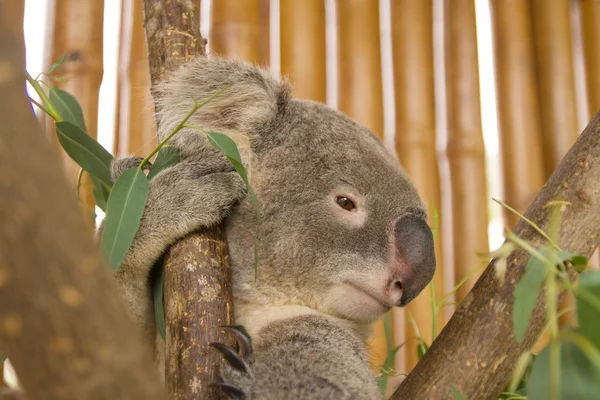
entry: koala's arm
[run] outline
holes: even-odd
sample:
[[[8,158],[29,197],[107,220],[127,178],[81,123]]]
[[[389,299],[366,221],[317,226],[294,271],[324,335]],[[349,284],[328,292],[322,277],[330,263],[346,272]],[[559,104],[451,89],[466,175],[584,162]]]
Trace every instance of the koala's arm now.
[[[260,342],[253,347],[243,331],[229,328],[237,336],[240,349],[239,354],[220,344],[213,344],[225,357],[229,363],[222,371],[223,382],[219,384],[225,393],[232,398],[243,398],[247,400],[318,399],[383,399],[370,368],[364,344],[358,336],[324,316],[312,315],[305,315],[277,321],[268,325],[260,331]]]
[[[203,227],[207,227],[222,221],[234,204],[245,196],[246,190],[244,183],[227,160],[208,159],[202,160],[186,159],[156,175],[150,182],[150,189],[146,206],[138,230],[132,244],[115,276],[121,292],[128,304],[131,316],[142,329],[149,346],[153,346],[155,331],[152,303],[152,296],[149,279],[151,270],[154,264],[169,247],[179,239]],[[116,179],[125,169],[138,166],[142,159],[128,157],[115,160],[112,165],[113,178]],[[101,235],[103,228],[102,224],[98,231]]]

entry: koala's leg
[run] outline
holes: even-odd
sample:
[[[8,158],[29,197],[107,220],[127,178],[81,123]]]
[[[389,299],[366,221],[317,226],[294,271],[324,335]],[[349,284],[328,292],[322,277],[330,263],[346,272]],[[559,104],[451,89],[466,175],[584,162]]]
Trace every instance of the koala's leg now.
[[[155,328],[149,277],[152,267],[168,247],[184,236],[197,230],[218,223],[223,220],[234,204],[246,195],[246,187],[242,180],[228,163],[217,163],[213,160],[200,161],[187,159],[161,172],[151,180],[147,204],[142,217],[138,231],[129,250],[116,274],[116,279],[129,308],[132,317],[141,328],[150,348],[154,347]],[[133,163],[126,168],[135,167]]]

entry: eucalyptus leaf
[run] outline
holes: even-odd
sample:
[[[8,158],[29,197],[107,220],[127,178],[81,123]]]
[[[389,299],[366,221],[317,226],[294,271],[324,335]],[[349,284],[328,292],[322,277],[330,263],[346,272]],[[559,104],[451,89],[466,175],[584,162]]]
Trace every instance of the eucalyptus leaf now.
[[[582,272],[587,268],[588,264],[588,259],[584,256],[579,256],[573,256],[570,261],[577,272]]]
[[[156,326],[158,331],[163,339],[166,340],[166,333],[164,315],[163,295],[164,273],[164,266],[161,265],[159,274],[153,281],[153,297],[155,320]]]
[[[207,132],[207,137],[210,144],[225,155],[238,173],[248,188],[248,194],[255,208],[257,219],[257,232],[260,228],[261,220],[262,218],[259,203],[254,191],[249,183],[247,172],[243,165],[239,151],[234,141],[226,135],[215,132]],[[255,241],[254,246],[254,254],[255,280],[257,276],[258,256],[258,247]]]
[[[65,53],[53,64],[50,66],[47,72],[49,74],[53,72],[62,66],[66,60],[69,55],[69,53]]]
[[[95,201],[96,206],[97,206],[104,212],[106,212],[106,207],[107,203],[110,193],[102,183],[102,182],[92,176],[91,175],[91,179],[93,184],[93,193]]]
[[[77,126],[86,133],[87,131],[84,120],[83,111],[74,96],[56,87],[52,87],[49,91],[49,99],[55,109],[64,121],[69,122]]]
[[[156,158],[147,176],[147,179],[150,180],[155,176],[161,171],[180,162],[180,158],[179,151],[173,146],[167,146],[162,147],[158,153]]]
[[[577,315],[581,332],[600,350],[600,271],[596,270],[591,270],[579,274],[579,290],[576,294],[577,302]]]
[[[248,179],[246,170],[242,163],[241,157],[237,146],[233,140],[225,134],[214,132],[207,132],[207,137],[211,145],[223,153],[230,161],[243,180],[248,186]]]
[[[453,384],[451,386],[451,392],[454,400],[468,400],[466,396]]]
[[[560,396],[555,397],[551,396],[551,377],[550,370],[551,366],[550,357],[550,347],[546,346],[539,354],[533,363],[532,369],[527,386],[527,394],[529,400],[545,400],[553,398],[558,398],[562,400],[597,400],[600,396],[600,376],[597,370],[587,357],[585,353],[574,344],[567,342],[560,342]]]
[[[67,154],[80,166],[91,175],[108,186],[112,186],[112,181],[110,173],[110,165],[113,158],[111,154],[107,151],[95,140],[89,136],[79,127],[71,122],[64,121],[56,123],[56,129],[59,142]]]
[[[557,258],[563,263],[568,260],[570,260],[575,256],[571,253],[566,251],[560,251],[555,253]]]
[[[258,224],[260,224],[261,219],[261,215],[258,201],[254,192],[249,184],[247,172],[242,163],[239,151],[234,141],[226,135],[215,132],[208,132],[207,135],[209,142],[213,147],[219,150],[226,156],[245,183],[248,188],[248,194],[256,209]]]
[[[556,255],[563,264],[566,261],[568,261],[572,264],[576,271],[581,272],[587,267],[588,261],[586,257],[579,255],[575,255],[569,252],[565,251],[561,251],[556,253]]]
[[[139,168],[130,168],[125,171],[116,182],[111,191],[108,201],[101,243],[104,250],[113,269],[117,270],[132,243],[139,226],[146,203],[149,190],[149,183],[143,170]]]
[[[388,380],[388,371],[392,370],[394,366],[395,356],[402,346],[401,345],[393,348],[393,342],[390,313],[386,313],[383,318],[384,331],[385,335],[387,350],[386,359],[385,359],[379,375],[377,379],[378,388],[382,394],[385,394],[387,388]]]
[[[417,352],[418,360],[420,361],[424,355],[425,353],[429,348],[427,344],[424,340],[420,339],[419,338],[419,342],[417,346]]]
[[[519,343],[523,341],[528,325],[529,319],[537,303],[539,290],[546,277],[547,272],[544,263],[534,256],[531,256],[525,268],[525,272],[515,288],[514,295],[515,296],[512,313],[514,334],[516,339]],[[547,250],[540,251],[545,256],[549,255]]]

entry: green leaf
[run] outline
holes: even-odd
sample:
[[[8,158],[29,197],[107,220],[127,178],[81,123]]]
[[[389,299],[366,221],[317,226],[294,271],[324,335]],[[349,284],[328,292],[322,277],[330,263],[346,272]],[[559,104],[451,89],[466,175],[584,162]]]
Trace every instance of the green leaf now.
[[[579,255],[575,255],[569,252],[565,251],[561,251],[556,253],[557,256],[562,263],[568,261],[572,264],[576,271],[581,272],[587,267],[588,261],[586,257]]]
[[[90,176],[93,184],[93,193],[95,201],[96,206],[97,206],[104,212],[106,212],[106,207],[107,203],[110,193],[102,183],[96,177]]]
[[[590,400],[599,398],[600,390],[600,376],[599,372],[589,360],[584,352],[572,343],[560,342],[560,397],[556,396],[562,400]],[[532,369],[527,386],[528,400],[545,400],[553,398],[551,395],[550,374],[550,347],[546,346],[534,361]]]
[[[5,361],[7,357],[0,353],[0,366],[1,368],[4,361]]]
[[[149,190],[149,184],[145,174],[140,168],[129,168],[119,178],[112,189],[108,201],[106,215],[102,237],[102,246],[112,267],[117,270],[131,245],[138,229],[145,206]]]
[[[534,256],[531,256],[525,268],[525,272],[516,286],[514,294],[515,298],[512,312],[514,333],[516,340],[520,343],[524,338],[530,317],[537,303],[538,293],[540,288],[546,277],[546,269],[544,263]],[[548,250],[542,250],[541,252],[544,256],[548,256]]]
[[[418,344],[417,347],[417,352],[418,360],[420,361],[425,353],[429,348],[427,344],[424,340],[420,339]]]
[[[161,265],[159,274],[153,281],[153,297],[154,307],[155,321],[157,329],[164,341],[166,339],[166,333],[164,317],[163,293],[164,271],[164,266]]]
[[[113,159],[112,155],[107,151],[95,140],[86,134],[82,129],[70,122],[64,121],[56,123],[56,129],[59,142],[67,154],[79,165],[91,175],[110,187],[112,183],[110,172],[110,164]]]
[[[393,348],[393,342],[390,313],[386,313],[383,318],[384,330],[386,340],[387,352],[385,361],[380,369],[380,373],[377,379],[378,388],[382,394],[385,394],[387,388],[388,378],[388,371],[392,370],[394,366],[394,363],[397,352],[401,349],[402,345]]]
[[[62,66],[66,60],[69,55],[69,53],[65,53],[53,64],[50,67],[47,72],[49,74],[53,72]]]
[[[468,400],[466,396],[453,384],[451,386],[451,392],[454,400]]]
[[[49,98],[55,109],[65,122],[69,122],[79,127],[82,131],[87,132],[84,120],[83,111],[74,96],[56,87],[52,87],[49,91]]]
[[[600,271],[596,270],[591,270],[579,274],[579,289],[575,292],[577,301],[577,314],[581,332],[600,350]]]
[[[226,135],[215,132],[207,132],[207,137],[210,144],[215,148],[220,151],[226,156],[245,183],[248,189],[248,194],[256,210],[257,222],[257,230],[258,232],[261,222],[261,214],[259,202],[252,188],[249,183],[246,169],[243,165],[239,151],[234,141]],[[254,248],[254,254],[255,276],[256,278],[258,262],[258,249],[255,241]]]
[[[170,146],[166,145],[158,153],[156,158],[147,176],[147,179],[150,180],[155,176],[161,171],[180,162],[180,158],[179,151],[174,146]]]
[[[570,260],[574,267],[576,271],[581,273],[582,272],[587,268],[588,264],[588,259],[584,256],[574,256]]]
[[[260,225],[261,216],[258,201],[252,188],[250,187],[246,170],[242,163],[239,151],[233,140],[226,135],[215,132],[208,132],[207,137],[211,145],[222,152],[227,157],[247,186],[249,195],[256,208],[257,218]]]
[[[525,352],[520,356],[515,365],[513,370],[511,383],[504,388],[503,392],[516,393],[520,393],[519,390],[526,391],[525,389],[533,363],[537,356],[534,354],[529,352]]]

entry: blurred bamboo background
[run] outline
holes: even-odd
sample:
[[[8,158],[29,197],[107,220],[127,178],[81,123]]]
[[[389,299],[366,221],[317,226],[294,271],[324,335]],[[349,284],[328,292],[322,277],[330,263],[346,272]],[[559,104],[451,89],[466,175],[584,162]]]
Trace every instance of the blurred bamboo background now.
[[[438,268],[434,280],[437,303],[463,278],[467,281],[447,302],[459,302],[466,296],[487,260],[485,253],[502,242],[502,224],[512,228],[517,219],[490,200],[494,196],[523,212],[591,117],[600,107],[600,0],[588,0],[364,0],[195,0],[201,10],[201,30],[211,54],[240,57],[287,77],[294,86],[294,96],[329,103],[373,130],[398,156],[429,208],[431,225],[436,229]],[[155,145],[155,130],[142,16],[142,0],[13,0],[26,2],[25,28],[28,50],[28,71],[34,76],[68,51],[70,55],[54,83],[74,94],[82,105],[89,132],[116,154],[147,155]],[[415,337],[419,335],[430,344],[433,331],[439,332],[455,307],[443,307],[433,319],[431,291],[426,290],[406,308],[392,311],[392,348],[407,342],[397,354],[394,367],[399,372],[408,372],[418,362]],[[384,362],[388,347],[381,322],[369,344],[374,371]],[[65,160],[65,170],[74,183],[77,177],[77,168]],[[112,38],[108,47],[102,42],[105,37]],[[388,386],[396,387],[400,376]],[[598,254],[592,263],[598,266]]]

